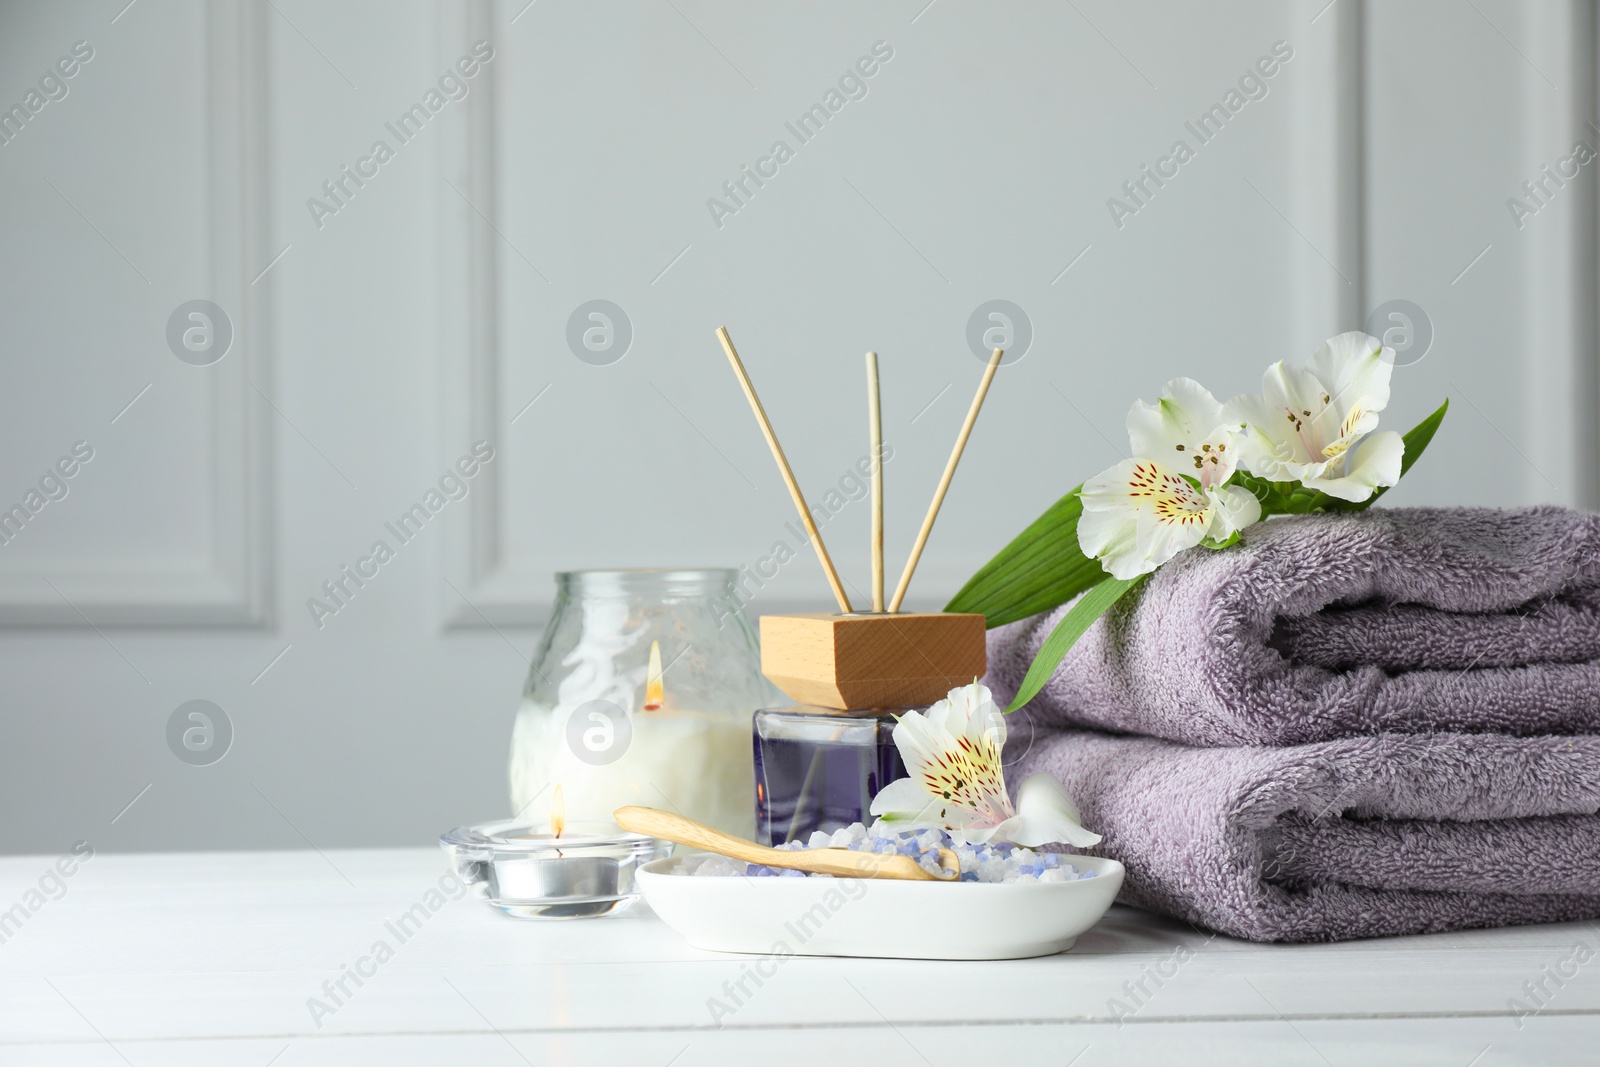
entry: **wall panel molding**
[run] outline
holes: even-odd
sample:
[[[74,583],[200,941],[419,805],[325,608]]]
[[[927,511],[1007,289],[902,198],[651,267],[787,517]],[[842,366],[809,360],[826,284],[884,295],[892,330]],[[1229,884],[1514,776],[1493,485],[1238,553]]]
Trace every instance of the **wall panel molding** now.
[[[1597,244],[1596,227],[1597,163],[1589,163],[1559,193],[1563,215],[1549,220],[1559,225],[1528,226],[1514,238],[1525,243],[1522,302],[1526,331],[1519,355],[1526,377],[1524,418],[1529,464],[1540,473],[1529,481],[1528,500],[1552,500],[1574,507],[1595,508],[1600,502],[1595,425],[1600,406],[1596,369]],[[1548,0],[1524,5],[1519,12],[1531,63],[1523,64],[1522,151],[1529,163],[1555,165],[1579,140],[1600,149],[1600,130],[1596,130],[1596,21],[1594,5],[1583,0]]]
[[[442,423],[450,449],[484,439],[495,445],[500,459],[484,468],[468,501],[467,521],[450,526],[446,539],[445,586],[440,593],[447,626],[538,625],[547,618],[552,588],[549,574],[518,569],[509,562],[503,538],[506,460],[499,408],[500,364],[499,324],[502,283],[497,259],[499,238],[490,220],[498,216],[499,201],[495,145],[502,63],[490,63],[465,104],[464,120],[442,131],[439,168],[445,180],[438,191],[442,235],[441,316]],[[506,25],[495,5],[485,0],[458,3],[442,0],[437,6],[441,64],[451,63],[478,39],[501,42]]]
[[[235,330],[232,350],[208,369],[208,418],[213,459],[206,488],[213,537],[207,553],[181,566],[123,558],[84,559],[42,575],[29,567],[0,568],[0,625],[122,626],[265,625],[270,617],[271,512],[269,430],[262,393],[270,391],[267,280],[250,284],[271,257],[267,229],[267,6],[264,0],[206,6],[206,158],[210,161],[207,221],[209,297],[230,313]]]
[[[1299,94],[1292,149],[1296,219],[1311,247],[1298,257],[1292,354],[1303,358],[1325,337],[1359,327],[1365,321],[1364,216],[1364,97],[1363,0],[1344,0],[1326,7],[1326,0],[1314,0],[1300,6],[1310,23],[1295,46],[1304,91]]]

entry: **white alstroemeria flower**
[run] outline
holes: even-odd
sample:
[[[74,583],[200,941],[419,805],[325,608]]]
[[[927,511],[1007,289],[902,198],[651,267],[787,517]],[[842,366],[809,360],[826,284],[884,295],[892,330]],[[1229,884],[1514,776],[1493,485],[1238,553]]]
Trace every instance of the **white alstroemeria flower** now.
[[[1379,339],[1356,330],[1324,341],[1304,367],[1288,367],[1281,361],[1265,371],[1262,394],[1237,397],[1226,406],[1227,416],[1246,425],[1240,439],[1241,462],[1255,475],[1273,481],[1294,481],[1349,502],[1368,500],[1377,487],[1393,486],[1399,480],[1404,449],[1402,437],[1393,431],[1373,432],[1389,399],[1393,354]]]
[[[1152,571],[1182,551],[1209,537],[1221,541],[1260,519],[1260,502],[1247,490],[1223,485],[1235,471],[1239,424],[1205,388],[1190,378],[1170,380],[1156,405],[1137,400],[1126,417],[1134,459],[1125,460],[1085,483],[1079,495],[1084,509],[1078,525],[1079,546],[1088,557],[1100,559],[1103,567],[1116,578],[1127,579]]]
[[[1188,378],[1177,378],[1168,382],[1159,401],[1154,405],[1136,400],[1126,419],[1133,456],[1154,459],[1198,480],[1207,491],[1226,482],[1235,469],[1238,450],[1235,444],[1239,429],[1238,419],[1228,419],[1221,404],[1200,383]]]
[[[871,802],[870,813],[909,827],[943,828],[956,839],[972,845],[999,839],[1030,847],[1058,841],[1083,848],[1100,842],[1100,836],[1082,828],[1078,811],[1059,783],[1048,774],[1034,774],[1020,784],[1015,805],[1009,795],[1003,777],[1001,753],[1006,737],[1006,723],[988,688],[976,682],[954,690],[924,712],[909,712],[898,720],[892,736],[910,775],[890,783]]]
[[[1084,508],[1078,524],[1079,545],[1087,557],[1097,558],[1113,577],[1127,580],[1153,571],[1179,553],[1206,540],[1223,541],[1261,518],[1260,502],[1250,491],[1233,485],[1201,490],[1154,459],[1127,459],[1086,482],[1079,494]]]

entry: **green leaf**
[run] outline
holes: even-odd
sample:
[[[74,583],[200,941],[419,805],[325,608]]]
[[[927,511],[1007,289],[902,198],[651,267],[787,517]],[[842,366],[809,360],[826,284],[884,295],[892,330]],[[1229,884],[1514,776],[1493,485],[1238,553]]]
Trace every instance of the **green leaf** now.
[[[1449,403],[1447,398],[1436,411],[1403,436],[1404,447],[1400,474],[1402,479],[1429,444],[1442,423],[1448,409]],[[1364,509],[1387,491],[1387,487],[1377,489],[1372,497],[1357,506]]]
[[[1241,469],[1235,471],[1226,484],[1243,488],[1252,493],[1261,505],[1264,516],[1282,508],[1273,506],[1279,503],[1280,495],[1272,483],[1257,477]]]
[[[1436,411],[1403,435],[1403,454],[1400,474],[1403,478],[1431,441],[1446,415],[1450,403],[1447,398]],[[1360,511],[1369,507],[1390,488],[1381,486],[1365,501],[1354,503],[1331,497],[1324,493],[1318,493],[1307,510],[1317,509],[1339,511]]]
[[[943,610],[984,614],[988,628],[1016,621],[1060,606],[1108,577],[1098,561],[1084,556],[1078,544],[1077,527],[1082,508],[1078,486],[1055,503],[987,563],[962,588]]]
[[[1219,550],[1229,548],[1241,540],[1241,531],[1235,530],[1225,539],[1220,541],[1209,536],[1202,539],[1200,546],[1212,550]]]
[[[1045,641],[1026,674],[1016,697],[1006,709],[1007,713],[1020,709],[1040,691],[1069,650],[1087,629],[1124,595],[1142,582],[1146,575],[1123,581],[1109,576],[1086,593],[1060,621]]]

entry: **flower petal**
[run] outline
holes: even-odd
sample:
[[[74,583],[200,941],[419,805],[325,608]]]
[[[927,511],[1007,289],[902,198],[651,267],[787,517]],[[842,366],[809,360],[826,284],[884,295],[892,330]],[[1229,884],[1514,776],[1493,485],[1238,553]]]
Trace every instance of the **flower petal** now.
[[[1261,503],[1254,494],[1239,486],[1226,486],[1212,492],[1214,506],[1213,517],[1207,535],[1219,541],[1225,540],[1234,533],[1260,521],[1261,515]]]
[[[1333,404],[1341,413],[1357,409],[1364,412],[1381,412],[1389,403],[1394,351],[1383,346],[1382,341],[1361,331],[1352,331],[1332,337],[1319,346],[1307,362],[1306,369],[1320,381],[1333,397]]]
[[[1138,461],[1127,458],[1085,481],[1079,493],[1085,512],[1118,510],[1125,506],[1130,484]]]
[[[1177,378],[1168,382],[1157,404],[1136,401],[1127,416],[1127,427],[1134,454],[1164,457],[1178,445],[1194,445],[1210,435],[1223,421],[1221,404],[1200,383],[1188,378]]]
[[[1268,369],[1263,380],[1263,392],[1267,405],[1266,420],[1258,426],[1268,435],[1281,441],[1293,450],[1294,462],[1310,466],[1322,464],[1335,457],[1327,452],[1327,445],[1346,435],[1343,415],[1347,409],[1339,403],[1332,389],[1307,368],[1289,366],[1281,361]]]
[[[1399,481],[1404,452],[1404,442],[1400,434],[1392,430],[1364,436],[1340,466],[1346,468],[1342,475],[1326,475],[1305,480],[1304,484],[1336,498],[1352,502],[1361,502],[1369,498],[1378,486],[1394,486]]]
[[[1206,537],[1212,516],[1211,501],[1191,489],[1194,498],[1175,500],[1162,509],[1144,508],[1138,512],[1138,546],[1148,565],[1146,572],[1160,566],[1181,552],[1198,544]]]
[[[901,717],[894,728],[893,735],[894,741],[908,770],[914,773],[917,769],[935,762],[941,753],[954,746],[954,738],[942,724],[935,724],[927,718],[925,713],[912,712]],[[928,711],[939,711],[939,703]]]
[[[1062,785],[1052,775],[1041,773],[1028,776],[1017,788],[1017,814],[994,828],[991,837],[1029,847],[1052,843],[1064,843],[1079,847],[1093,846],[1102,840],[1101,836],[1083,828],[1078,810]]]
[[[1153,568],[1145,568],[1137,547],[1137,511],[1133,509],[1117,510],[1090,510],[1086,507],[1078,523],[1078,537],[1081,550],[1090,558],[1100,560],[1104,569],[1119,579],[1132,578]]]
[[[948,807],[939,799],[928,794],[913,776],[895,780],[879,790],[871,801],[869,813],[875,816],[928,825],[942,824],[942,807]]]
[[[1005,718],[996,704],[988,688],[975,680],[973,683],[950,690],[945,699],[935,703],[922,715],[930,726],[936,729],[942,728],[957,745],[963,736],[971,745],[991,745],[997,748],[1003,748],[1006,738]]]

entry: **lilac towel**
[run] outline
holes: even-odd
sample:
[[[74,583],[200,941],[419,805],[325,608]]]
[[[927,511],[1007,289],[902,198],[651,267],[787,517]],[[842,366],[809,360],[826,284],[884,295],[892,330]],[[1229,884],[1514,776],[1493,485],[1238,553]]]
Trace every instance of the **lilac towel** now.
[[[1081,807],[1084,824],[1105,837],[1091,852],[1119,859],[1128,869],[1120,901],[1169,913],[1235,936],[1261,941],[1318,941],[1600,917],[1600,737],[1511,738],[1492,735],[1383,735],[1280,748],[1196,748],[1150,738],[1028,728],[1026,711],[1012,729],[1016,777],[1043,770],[1058,776]]]
[[[1084,634],[1031,705],[1050,722],[1157,736],[1200,745],[1296,744],[1389,731],[1453,731],[1518,735],[1600,732],[1600,516],[1543,506],[1524,509],[1375,509],[1352,515],[1308,515],[1273,519],[1245,530],[1242,544],[1226,550],[1191,549],[1167,565]],[[1036,652],[1066,607],[990,632],[988,683],[1002,702],[1011,699]]]

